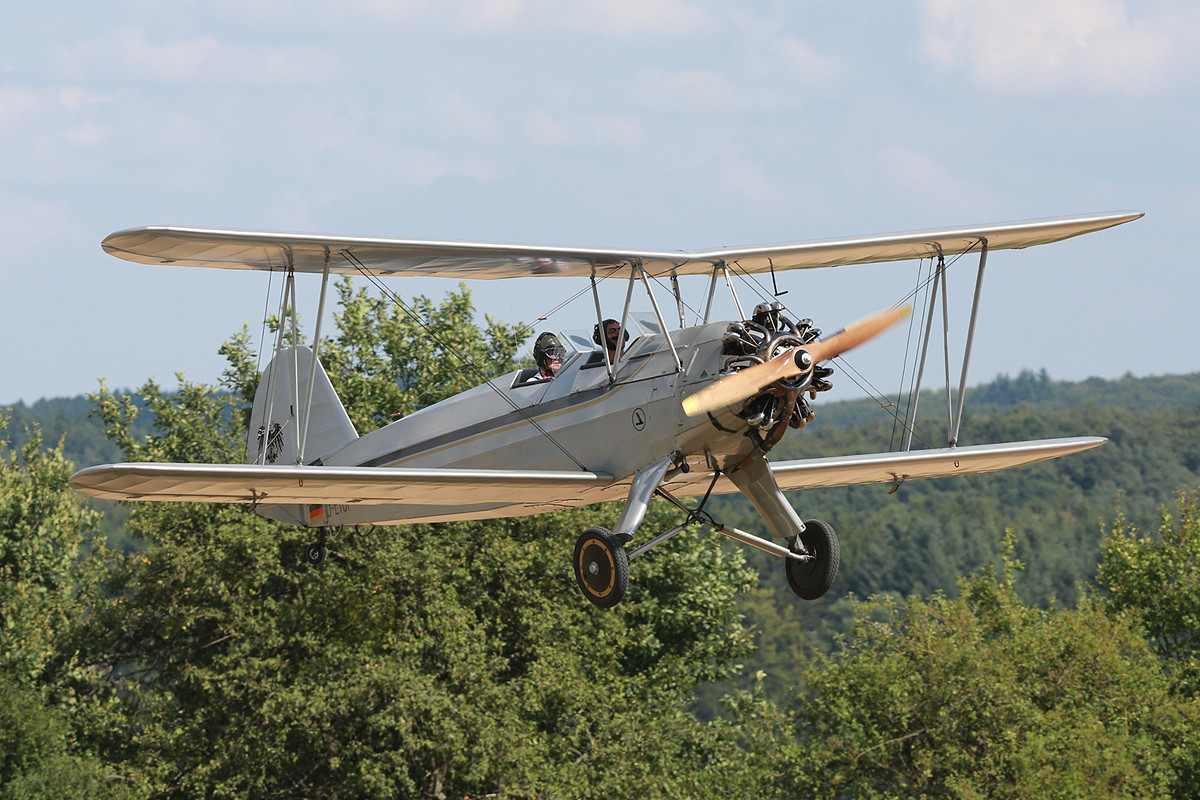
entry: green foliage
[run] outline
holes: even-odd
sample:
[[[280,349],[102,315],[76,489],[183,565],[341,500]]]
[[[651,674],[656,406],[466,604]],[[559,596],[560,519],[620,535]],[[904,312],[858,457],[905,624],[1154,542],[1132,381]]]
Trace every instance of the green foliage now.
[[[98,758],[76,752],[71,743],[69,723],[61,712],[42,703],[38,692],[16,687],[0,676],[0,800],[45,800],[67,798],[94,798],[98,800],[129,800],[146,796],[143,786],[108,768]]]
[[[337,285],[341,310],[336,315],[339,335],[323,349],[320,355],[358,431],[366,432],[516,368],[516,352],[532,330],[522,325],[510,326],[487,317],[486,331],[474,322],[474,307],[465,283],[438,305],[421,295],[406,303],[407,311],[389,298],[371,295],[362,288],[355,290],[348,278]]]
[[[0,673],[9,675],[21,685],[34,686],[57,667],[63,634],[82,607],[78,595],[89,579],[89,571],[78,557],[100,515],[86,508],[81,498],[66,486],[73,467],[63,456],[61,443],[53,449],[43,449],[39,432],[35,428],[29,431],[24,444],[14,452],[5,438],[0,438]],[[0,414],[0,437],[7,432],[7,418]]]
[[[1024,604],[1014,590],[1013,560],[998,579],[988,567],[961,581],[959,598],[913,596],[904,601],[883,597],[857,605],[854,635],[839,653],[819,659],[806,671],[807,698],[794,717],[794,740],[776,741],[780,792],[788,796],[887,798],[898,797],[1084,797],[1181,796],[1192,794],[1196,752],[1200,746],[1200,702],[1174,694],[1156,658],[1128,617],[1110,616],[1086,599],[1076,610],[1040,609]]]
[[[89,742],[122,757],[160,792],[178,796],[452,796],[671,797],[710,794],[743,772],[737,738],[725,722],[701,722],[684,710],[694,685],[730,675],[750,645],[736,612],[736,597],[754,581],[739,552],[724,549],[713,537],[683,537],[638,561],[638,580],[617,612],[602,614],[579,596],[568,557],[575,535],[590,524],[613,524],[618,508],[595,508],[513,520],[352,530],[333,540],[331,560],[320,570],[303,565],[302,548],[312,534],[270,522],[238,506],[135,504],[129,526],[149,547],[110,571],[106,601],[96,608],[90,656],[121,688],[122,706],[110,713],[130,738],[127,750],[94,729]],[[322,349],[333,375],[348,375],[347,410],[361,424],[384,422],[386,410],[461,390],[471,379],[439,350],[453,342],[488,372],[509,368],[518,338],[494,326],[488,334],[462,324],[471,307],[465,291],[428,310],[442,332],[436,341],[365,296],[345,289],[338,336]],[[252,395],[248,338],[235,336],[223,350],[230,362],[224,391],[188,383],[175,395],[147,383],[138,402],[102,390],[95,398],[101,416],[130,460],[241,461],[246,423],[239,404]],[[145,440],[130,433],[143,406],[153,418],[153,433]],[[675,521],[656,508],[646,524],[668,526]]]
[[[78,464],[108,463],[119,456],[119,449],[107,439],[103,425],[89,418],[93,405],[86,396],[81,395],[73,398],[42,399],[27,407],[23,403],[6,410],[10,420],[7,434],[13,446],[19,448],[29,440],[26,431],[36,430],[43,442],[63,441],[63,454],[69,460]]]
[[[1177,496],[1174,515],[1164,507],[1156,535],[1143,534],[1121,514],[1117,516],[1103,546],[1103,559],[1098,569],[1097,580],[1114,611],[1138,613],[1154,646],[1178,681],[1182,692],[1192,694],[1200,692],[1200,515],[1195,492],[1184,492]]]
[[[27,428],[21,447],[13,449],[7,438],[8,417],[0,414],[0,798],[85,796],[102,798],[139,796],[123,775],[90,754],[73,734],[85,730],[105,701],[100,697],[89,697],[90,664],[79,653],[91,604],[99,589],[109,553],[92,534],[99,517],[66,483],[74,468],[63,455],[63,444],[47,450],[35,425]],[[94,701],[95,705],[83,710],[80,705]]]
[[[7,410],[10,415],[7,434],[14,448],[21,449],[29,440],[29,431],[36,431],[41,442],[61,442],[63,458],[77,465],[90,465],[115,462],[120,459],[120,449],[106,438],[104,424],[90,416],[94,406],[86,395],[70,398],[44,399],[27,406],[19,404]],[[128,516],[123,507],[114,502],[89,498],[85,502],[87,506],[103,514],[103,518],[97,523],[98,531],[112,547],[125,550],[137,549],[138,544],[124,534],[123,527]],[[137,424],[137,433],[144,436],[150,428],[143,421]]]
[[[181,385],[177,392],[167,393],[155,382],[148,382],[142,387],[137,402],[131,395],[113,395],[102,381],[100,391],[88,396],[96,404],[96,412],[105,424],[109,437],[120,447],[125,459],[131,461],[173,461],[193,463],[237,463],[245,461],[245,428],[237,395],[187,381],[183,375],[177,375]],[[144,410],[151,416],[153,433],[146,437],[136,435],[136,423]]]
[[[799,604],[784,586],[779,562],[704,535],[684,535],[636,560],[628,598],[613,611],[599,612],[578,595],[569,565],[570,544],[583,528],[614,523],[619,508],[604,506],[530,518],[342,531],[322,569],[301,564],[310,535],[232,506],[133,504],[128,526],[145,550],[119,557],[89,543],[96,515],[66,488],[69,460],[34,437],[7,446],[0,461],[0,569],[0,797],[136,797],[626,797],[1193,796],[1197,778],[1195,498],[1188,497],[1147,537],[1125,519],[1143,519],[1178,486],[1195,486],[1200,465],[1200,378],[1155,379],[1063,385],[1029,372],[975,392],[987,412],[965,419],[964,442],[1097,433],[1113,443],[1081,456],[997,475],[942,481],[804,493],[794,501],[805,517],[829,518],[843,537],[843,576],[829,597]],[[336,335],[322,345],[322,358],[361,431],[512,369],[525,330],[476,324],[465,288],[439,304],[417,298],[429,329],[344,283]],[[99,418],[129,460],[242,461],[249,407],[259,376],[245,329],[221,348],[230,363],[219,388],[184,382],[177,393],[148,382],[135,397],[102,389],[93,397]],[[886,450],[891,422],[862,418],[847,404],[820,409],[820,422],[783,442],[778,457]],[[1098,521],[1121,492],[1125,509],[1103,546],[1104,603],[1073,599],[1101,553]],[[721,498],[721,521],[752,530],[761,524],[743,505]],[[671,527],[678,512],[652,505],[646,529]],[[754,677],[715,710],[744,663]],[[866,604],[843,596],[850,589],[874,597]],[[1005,546],[1006,527],[1021,535]]]
[[[756,629],[758,648],[746,662],[748,674],[764,671],[763,687],[775,700],[784,701],[790,688],[803,685],[802,663],[810,654],[833,651],[837,633],[849,634],[853,618],[845,596],[955,594],[958,578],[986,563],[999,567],[1004,530],[1011,527],[1018,535],[1017,555],[1029,566],[1014,579],[1021,596],[1036,604],[1075,603],[1081,587],[1094,578],[1101,555],[1102,522],[1120,496],[1127,520],[1153,520],[1179,487],[1200,486],[1200,375],[1058,384],[1029,373],[997,389],[995,384],[971,389],[962,437],[963,443],[1013,441],[1044,437],[1099,435],[1111,439],[1107,445],[1070,457],[994,474],[905,482],[894,495],[886,484],[792,492],[790,500],[803,518],[819,517],[834,524],[842,545],[842,569],[831,593],[816,603],[797,603],[787,587],[776,559],[750,552],[747,559],[760,573],[761,589],[742,598],[742,610]],[[816,423],[784,439],[772,454],[773,460],[884,451],[893,439],[893,423],[876,406],[862,401],[818,406]],[[748,530],[762,530],[761,523],[743,498],[718,498],[717,518]],[[729,686],[704,691],[703,713],[715,713],[716,700]],[[922,408],[937,408],[933,396],[922,400]],[[1027,401],[1031,393],[1047,396],[1036,404]]]

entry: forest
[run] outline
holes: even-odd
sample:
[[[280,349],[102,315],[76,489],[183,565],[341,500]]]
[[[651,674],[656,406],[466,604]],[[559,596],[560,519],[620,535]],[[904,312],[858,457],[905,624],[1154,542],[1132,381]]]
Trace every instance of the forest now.
[[[828,596],[806,604],[789,593],[778,561],[704,533],[682,535],[636,561],[627,600],[609,612],[592,607],[575,588],[569,552],[579,530],[616,521],[616,504],[515,519],[345,531],[331,542],[331,558],[317,569],[303,563],[307,533],[266,520],[239,506],[88,502],[66,486],[75,466],[116,460],[241,462],[258,367],[248,329],[217,346],[229,365],[218,386],[188,382],[169,392],[154,383],[0,411],[0,798],[571,798],[1195,797],[1200,788],[1200,375],[1057,383],[1045,371],[1003,376],[969,391],[963,443],[1099,434],[1111,442],[1081,455],[991,475],[803,492],[790,498],[803,517],[831,521],[842,540],[842,571]],[[461,358],[492,375],[517,367],[528,330],[477,318],[467,289],[410,304],[441,335],[435,342],[405,313],[343,281],[334,332],[321,356],[359,431],[369,429],[470,386]],[[874,401],[831,402],[821,397],[814,424],[783,439],[772,459],[878,451],[896,445],[896,424]],[[747,504],[732,496],[717,504],[722,522],[761,531]],[[946,437],[933,412],[918,430],[918,446],[942,446]],[[652,503],[648,525],[669,528],[681,513]]]

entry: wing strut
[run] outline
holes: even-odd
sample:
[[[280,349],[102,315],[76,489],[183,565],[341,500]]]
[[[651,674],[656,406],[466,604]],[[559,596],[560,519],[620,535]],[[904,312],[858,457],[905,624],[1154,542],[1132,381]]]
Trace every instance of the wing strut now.
[[[723,259],[714,262],[710,276],[707,300],[703,321],[706,324],[712,321],[711,317],[712,307],[717,285],[718,275],[723,276],[738,314],[738,319],[745,319],[746,317],[732,281],[729,275],[727,264]]]
[[[982,288],[982,284],[988,253],[988,241],[984,237],[981,241],[981,250],[974,291],[971,313],[969,322],[956,405],[957,410],[950,436],[949,444],[953,446],[957,445],[965,402],[966,382],[974,338]]]
[[[299,354],[294,350],[292,370],[293,378],[291,389],[293,410],[304,409],[302,418],[297,418],[298,429],[296,433],[297,454],[296,459],[297,464],[305,464],[305,451],[311,416],[311,409],[317,371],[315,367],[310,368],[305,391],[306,401],[302,407],[300,403],[299,366]],[[272,359],[283,353],[285,331],[290,325],[293,343],[299,344],[298,304],[296,290],[295,271],[289,262],[280,305],[278,330]],[[330,272],[330,251],[325,249],[324,266],[312,347],[313,364],[317,364]],[[267,397],[268,418],[265,422],[264,436],[269,436],[275,422],[270,416],[274,407],[278,371],[273,371]],[[264,447],[255,462],[261,465],[265,464],[267,448]]]
[[[682,372],[683,364],[660,309],[652,289],[649,283],[644,269],[639,261],[636,271],[639,275],[645,288],[661,330],[671,351],[678,372]]]
[[[640,259],[634,259],[629,274],[625,299],[620,320],[620,328],[623,333],[627,330],[634,287],[639,279],[643,285],[654,312],[659,327],[673,356],[677,372],[681,372],[683,368],[682,361]],[[598,326],[602,326],[604,320],[599,297],[594,266],[590,280]],[[619,347],[613,362],[608,362],[607,347],[601,345],[609,375],[610,382],[615,380],[616,369],[622,359],[623,347]],[[684,316],[684,307],[676,278],[673,274],[671,278],[673,290],[679,311],[681,327],[685,321]],[[710,293],[709,304],[710,309],[712,299]]]
[[[325,249],[325,264],[323,274],[312,348],[313,354],[313,365],[310,369],[307,389],[306,402],[304,406],[304,417],[298,441],[298,457],[299,463],[304,464],[305,448],[309,427],[313,394],[317,370],[315,366],[318,362],[322,323],[325,310],[330,270],[330,251]]]
[[[595,274],[595,265],[593,262],[590,282],[595,308],[598,329],[603,329],[605,319],[602,311]],[[607,346],[602,341],[600,348],[603,355],[610,382],[615,378],[616,363],[620,358],[623,347],[617,348],[614,358],[610,359]]]
[[[931,289],[920,353],[916,380],[910,391],[909,408],[905,421],[906,432],[902,451],[911,451],[922,381],[929,350],[933,322],[938,300],[939,288],[941,292],[943,349],[946,377],[947,430],[948,446],[953,447],[957,446],[965,404],[966,385],[973,346],[982,289],[982,285],[988,254],[988,240],[984,237],[979,237],[980,253],[957,393],[953,392],[950,377],[950,341],[948,311],[948,288],[944,255],[939,255]]]
[[[282,351],[285,326],[283,322],[287,307],[289,297],[292,297],[293,312],[295,308],[294,293],[294,273],[293,269],[288,269],[281,297],[278,328],[272,360],[277,357]],[[274,435],[274,420],[270,417],[274,407],[274,400],[277,388],[277,382],[278,370],[273,370],[267,394],[267,417],[259,433],[264,443],[269,442]],[[265,465],[268,447],[262,446],[255,462],[260,466]]]

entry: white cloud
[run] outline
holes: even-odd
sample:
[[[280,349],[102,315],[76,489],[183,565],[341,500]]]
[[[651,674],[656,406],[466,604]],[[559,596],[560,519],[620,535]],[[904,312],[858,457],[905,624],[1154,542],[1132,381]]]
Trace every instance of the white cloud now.
[[[522,116],[522,123],[529,141],[539,146],[555,148],[602,148],[623,149],[636,147],[645,141],[642,123],[635,117],[616,114],[572,114],[554,113],[543,108],[534,108]]]
[[[714,20],[711,14],[699,4],[685,0],[583,0],[572,3],[561,3],[554,0],[543,0],[537,4],[539,14],[563,14],[564,20],[579,26],[582,30],[622,35],[653,34],[675,37],[712,30]]]
[[[888,145],[865,157],[852,168],[853,183],[872,193],[903,202],[903,198],[922,197],[921,204],[927,212],[966,223],[972,219],[960,219],[963,214],[989,214],[994,206],[994,200],[988,190],[979,180],[961,175],[929,153],[904,145]]]
[[[25,87],[0,87],[0,143],[7,157],[0,173],[0,180],[11,186],[28,182],[41,183],[57,181],[83,168],[74,158],[77,151],[90,150],[109,140],[111,128],[106,124],[101,108],[110,100],[108,96],[71,87],[30,89]]]
[[[107,103],[112,99],[112,95],[91,92],[77,86],[66,86],[59,89],[57,94],[58,102],[61,107],[70,111],[77,111],[87,107]]]
[[[39,101],[37,93],[24,87],[12,86],[0,86],[0,130],[7,125],[13,124],[35,112],[39,106]]]
[[[68,224],[68,217],[60,206],[31,196],[0,190],[0,237],[5,243],[6,258],[10,261],[45,249],[49,242],[61,243],[64,239],[73,238],[77,232],[74,225]]]
[[[805,42],[793,36],[783,36],[775,41],[773,57],[779,64],[793,74],[804,78],[809,82],[824,81],[834,76],[841,67],[834,58],[821,54]]]
[[[96,37],[67,46],[60,45],[54,52],[60,71],[73,81],[116,72],[123,78],[160,83],[177,83],[229,81],[252,85],[302,84],[328,81],[338,73],[337,60],[324,49],[302,45],[235,45],[222,42],[211,36],[200,35],[172,40],[153,41],[142,26],[126,26],[106,31]]]
[[[778,206],[795,201],[796,191],[781,184],[775,175],[761,165],[743,158],[735,157],[721,163],[716,170],[715,185],[723,188],[721,194],[731,201],[747,201],[757,204]]]
[[[600,38],[625,38],[651,35],[676,38],[714,29],[714,15],[706,7],[708,3],[691,0],[574,0],[568,3],[557,0],[443,0],[439,3],[423,0],[396,2],[392,0],[353,0],[338,7],[342,11],[351,10],[387,22],[437,19],[461,30],[542,33],[557,31],[581,32]]]
[[[923,0],[927,27],[922,45],[927,59],[948,70],[966,68],[974,79],[987,86],[1014,91],[1040,91],[1065,88],[1083,92],[1142,89],[1165,82],[1179,59],[1190,59],[1200,34],[1196,12],[1181,4],[1151,2],[1129,7],[1124,0]]]
[[[471,100],[460,91],[444,93],[431,99],[430,104],[429,118],[439,126],[451,137],[481,143],[493,143],[501,138],[502,127],[495,114],[480,104]]]
[[[69,144],[78,147],[89,148],[103,143],[109,139],[110,131],[104,126],[89,122],[86,122],[65,130],[64,140]]]
[[[463,4],[463,14],[473,25],[486,28],[503,27],[515,21],[525,10],[528,4],[525,0],[470,0]]]
[[[642,71],[635,76],[629,94],[642,107],[657,111],[717,112],[721,113],[776,108],[788,102],[788,98],[774,88],[749,86],[730,78],[729,73],[706,69],[673,69],[655,68]]]

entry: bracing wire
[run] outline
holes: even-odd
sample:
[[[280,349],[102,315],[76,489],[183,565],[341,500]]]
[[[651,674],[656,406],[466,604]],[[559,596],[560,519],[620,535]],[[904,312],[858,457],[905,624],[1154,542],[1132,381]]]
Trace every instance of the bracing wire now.
[[[925,314],[927,313],[926,304],[922,298],[920,315],[910,315],[899,384],[894,407],[899,409],[905,394],[914,386],[918,367],[916,358],[912,364],[910,373],[909,357],[912,349],[914,328],[918,331],[924,328]],[[926,298],[928,294],[928,281],[924,280],[925,259],[920,259],[916,273],[916,286],[911,296],[915,299],[922,286],[926,287]],[[891,436],[889,442],[889,450],[894,446],[900,419],[898,413],[893,416]],[[905,417],[903,426],[906,431],[910,424],[911,400],[905,408]],[[929,265],[932,267],[932,258]]]
[[[260,331],[258,347],[258,351],[256,355],[256,369],[260,374],[262,371],[262,363],[263,345],[266,339],[267,325],[273,279],[274,269],[267,270],[268,276],[268,283],[264,299],[264,309]]]
[[[516,412],[519,414],[571,461],[582,470],[588,471],[584,465],[528,412],[492,383],[491,379],[480,366],[464,354],[457,352],[451,344],[447,342],[394,292],[388,288],[379,278],[366,268],[353,253],[343,250],[340,254],[387,299],[394,303],[415,322],[450,356],[454,358],[475,377],[479,383],[487,385]]]
[[[893,419],[893,432],[897,423],[901,422],[898,410],[898,404],[891,403],[883,393],[875,387],[859,372],[851,366],[843,355],[833,359],[855,386],[867,393],[876,404]],[[937,272],[931,270],[924,278],[919,270],[917,285],[894,304],[893,307],[913,300],[923,292],[927,292]],[[735,261],[727,264],[735,274],[741,277],[749,284],[753,284],[762,297],[777,297],[773,293],[768,291],[755,275],[742,268]],[[915,438],[926,447],[930,446],[925,436],[928,432],[914,421],[907,418],[908,414],[906,409],[906,418],[902,423],[905,427],[912,426]],[[944,267],[948,270],[974,247],[955,255]],[[915,385],[915,361],[913,367],[914,372],[910,385]],[[781,303],[784,308],[793,313],[786,303]],[[922,303],[922,315],[928,313]],[[906,344],[906,360],[908,347]]]

